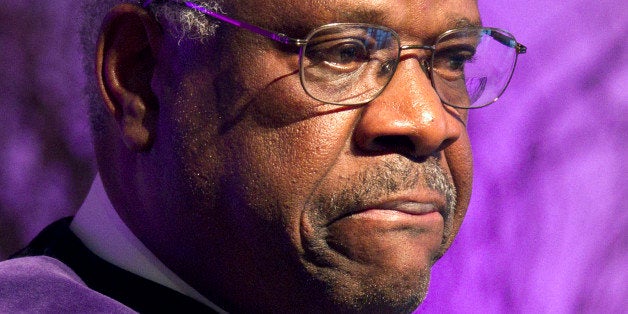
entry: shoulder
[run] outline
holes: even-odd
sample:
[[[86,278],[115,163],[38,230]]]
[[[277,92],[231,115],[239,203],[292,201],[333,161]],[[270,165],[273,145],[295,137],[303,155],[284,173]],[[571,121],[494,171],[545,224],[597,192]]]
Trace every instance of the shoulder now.
[[[134,313],[131,309],[112,299],[89,288],[71,269],[61,262],[53,258],[45,256],[35,256],[18,258],[0,262],[0,313],[17,312],[97,312]]]

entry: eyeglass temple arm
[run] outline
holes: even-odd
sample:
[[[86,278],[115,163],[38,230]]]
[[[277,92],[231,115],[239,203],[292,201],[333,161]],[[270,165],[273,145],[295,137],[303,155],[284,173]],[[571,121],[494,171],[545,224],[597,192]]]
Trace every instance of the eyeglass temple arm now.
[[[263,36],[275,41],[280,42],[286,44],[290,44],[300,46],[304,45],[306,42],[306,40],[292,38],[287,36],[284,34],[270,31],[266,29],[241,21],[236,20],[226,16],[213,11],[211,11],[195,3],[188,1],[184,1],[183,4],[188,7],[202,13],[234,26],[245,29],[252,32]],[[146,7],[154,0],[148,0],[143,2],[143,6]]]
[[[493,31],[492,29],[482,29],[483,33],[490,36],[499,42],[507,46],[515,49],[517,54],[522,54],[526,53],[527,49],[527,47],[519,43],[513,38],[505,35],[497,31]]]

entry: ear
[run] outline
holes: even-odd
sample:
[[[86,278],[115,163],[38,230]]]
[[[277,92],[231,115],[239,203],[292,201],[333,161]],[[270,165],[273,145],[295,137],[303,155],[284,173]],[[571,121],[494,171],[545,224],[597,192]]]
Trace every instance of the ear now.
[[[151,83],[156,62],[156,56],[162,41],[162,31],[156,20],[145,10],[139,6],[128,4],[122,4],[113,8],[105,18],[97,44],[96,69],[99,88],[106,109],[116,121],[123,141],[129,150],[136,152],[149,150],[155,135],[158,111],[158,101],[151,87]]]

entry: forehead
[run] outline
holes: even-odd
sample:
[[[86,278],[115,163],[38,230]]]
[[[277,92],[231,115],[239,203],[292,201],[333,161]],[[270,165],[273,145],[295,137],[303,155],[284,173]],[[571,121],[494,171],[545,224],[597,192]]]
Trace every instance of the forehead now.
[[[480,25],[480,19],[476,0],[250,0],[238,2],[234,7],[237,12],[238,17],[271,29],[283,32],[293,37],[304,36],[312,29],[327,23],[342,22],[352,22],[369,23],[387,26],[394,29],[402,35],[407,34],[418,34],[434,33],[439,34],[449,29],[471,25]]]

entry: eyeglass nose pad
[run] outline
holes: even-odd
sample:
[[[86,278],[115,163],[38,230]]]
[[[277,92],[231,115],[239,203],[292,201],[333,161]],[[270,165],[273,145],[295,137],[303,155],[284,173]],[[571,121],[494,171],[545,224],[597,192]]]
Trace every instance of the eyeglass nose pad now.
[[[422,59],[420,62],[420,64],[421,68],[427,77],[431,80],[432,80],[432,70],[430,65],[430,61],[427,59]]]
[[[397,60],[391,59],[382,64],[379,73],[383,75],[388,75],[392,77],[392,76],[396,70],[397,67],[399,62]]]

